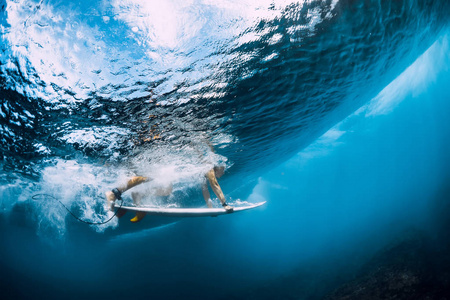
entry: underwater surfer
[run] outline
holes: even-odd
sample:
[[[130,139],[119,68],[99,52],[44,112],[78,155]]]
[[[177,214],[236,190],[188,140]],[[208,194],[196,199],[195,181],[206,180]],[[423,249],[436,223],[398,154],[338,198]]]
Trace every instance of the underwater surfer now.
[[[209,182],[209,185],[220,201],[222,205],[227,212],[232,212],[233,208],[227,204],[221,188],[217,180],[219,178],[224,174],[224,167],[220,167],[215,167],[206,173],[204,182],[202,184],[202,193],[208,207],[212,208],[207,182]],[[115,188],[110,191],[106,192],[106,198],[108,207],[110,210],[114,210],[115,200],[121,200],[122,193],[142,183],[151,181],[151,178],[140,176],[135,176],[127,181],[125,185]],[[159,196],[168,196],[172,191],[172,185],[166,187],[157,189],[155,194]],[[129,221],[134,222],[138,222],[143,219],[146,213],[144,212],[136,212],[136,216]],[[142,195],[138,193],[132,193],[133,202],[138,206]],[[127,211],[123,210],[116,213],[119,218]]]

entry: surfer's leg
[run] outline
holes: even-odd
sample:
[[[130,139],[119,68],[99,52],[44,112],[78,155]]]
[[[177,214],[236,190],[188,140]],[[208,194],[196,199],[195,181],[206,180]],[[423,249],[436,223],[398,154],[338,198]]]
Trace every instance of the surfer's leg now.
[[[125,215],[127,211],[124,209],[119,209],[116,214],[116,217],[119,218],[120,218]]]
[[[140,184],[151,180],[150,178],[141,176],[135,176],[130,179],[130,181],[129,179],[125,185],[118,187],[118,190],[122,193]]]
[[[143,196],[143,194],[138,192],[132,192],[131,195],[133,202],[136,206],[139,206],[141,204],[141,200]]]
[[[156,187],[154,192],[155,196],[168,196],[172,193],[173,189],[173,187],[172,183],[167,184],[169,185]]]
[[[140,184],[151,180],[150,178],[141,176],[135,176],[130,179],[123,185],[118,187],[116,193],[118,190],[119,194],[121,194],[130,189]],[[105,193],[107,202],[108,209],[113,210],[114,208],[114,203],[117,198],[115,193],[113,191],[109,191]]]

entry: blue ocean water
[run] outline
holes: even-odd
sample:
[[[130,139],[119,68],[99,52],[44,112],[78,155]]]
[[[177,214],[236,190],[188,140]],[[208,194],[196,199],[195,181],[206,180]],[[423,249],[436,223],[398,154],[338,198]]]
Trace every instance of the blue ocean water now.
[[[136,299],[322,299],[348,282],[363,277],[359,271],[368,261],[407,238],[425,237],[428,247],[447,250],[449,157],[448,87],[450,68],[448,16],[450,5],[447,1],[214,1],[122,1],[5,1],[1,4],[0,99],[0,184],[1,285],[7,298]],[[146,199],[150,203],[167,206],[205,206],[198,186],[205,171],[215,164],[226,165],[226,173],[219,181],[230,204],[267,201],[263,209],[213,218],[180,219],[148,216],[138,224],[129,223],[129,215],[95,227],[78,222],[57,202],[46,196],[32,200],[33,195],[42,193],[54,196],[81,218],[91,222],[105,221],[112,215],[104,210],[103,193],[135,174],[153,177],[155,185],[173,183],[174,193],[167,199]],[[420,298],[420,275],[400,291]],[[214,145],[214,154],[206,145]]]

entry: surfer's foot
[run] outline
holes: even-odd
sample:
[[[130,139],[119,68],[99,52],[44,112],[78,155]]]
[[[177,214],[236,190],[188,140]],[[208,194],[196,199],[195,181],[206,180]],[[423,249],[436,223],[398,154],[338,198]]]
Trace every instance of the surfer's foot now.
[[[114,209],[115,202],[116,198],[113,192],[111,191],[109,191],[105,193],[107,202],[107,209],[113,211]]]
[[[144,212],[136,212],[136,213],[135,217],[130,220],[131,222],[135,223],[140,221],[145,217],[146,213]]]
[[[229,206],[226,202],[222,204],[223,208],[228,212],[233,212],[234,208],[230,206]]]
[[[116,214],[116,217],[119,218],[120,218],[125,215],[127,211],[123,209],[119,209]]]

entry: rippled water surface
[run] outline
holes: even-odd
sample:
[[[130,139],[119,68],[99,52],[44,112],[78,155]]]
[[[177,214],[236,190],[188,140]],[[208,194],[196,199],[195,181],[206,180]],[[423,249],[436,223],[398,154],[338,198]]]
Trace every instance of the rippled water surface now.
[[[217,3],[199,2],[178,3],[165,1],[143,3],[130,1],[94,2],[19,2],[7,2],[3,9],[1,65],[2,91],[2,146],[5,167],[20,167],[25,174],[39,172],[39,166],[30,166],[28,162],[37,159],[81,156],[93,160],[120,161],[138,151],[163,145],[172,150],[197,140],[204,134],[229,161],[231,172],[253,173],[267,166],[267,156],[273,162],[281,162],[306,145],[330,125],[372,97],[429,46],[446,20],[446,2],[390,1],[360,3],[352,1],[266,2]]]

